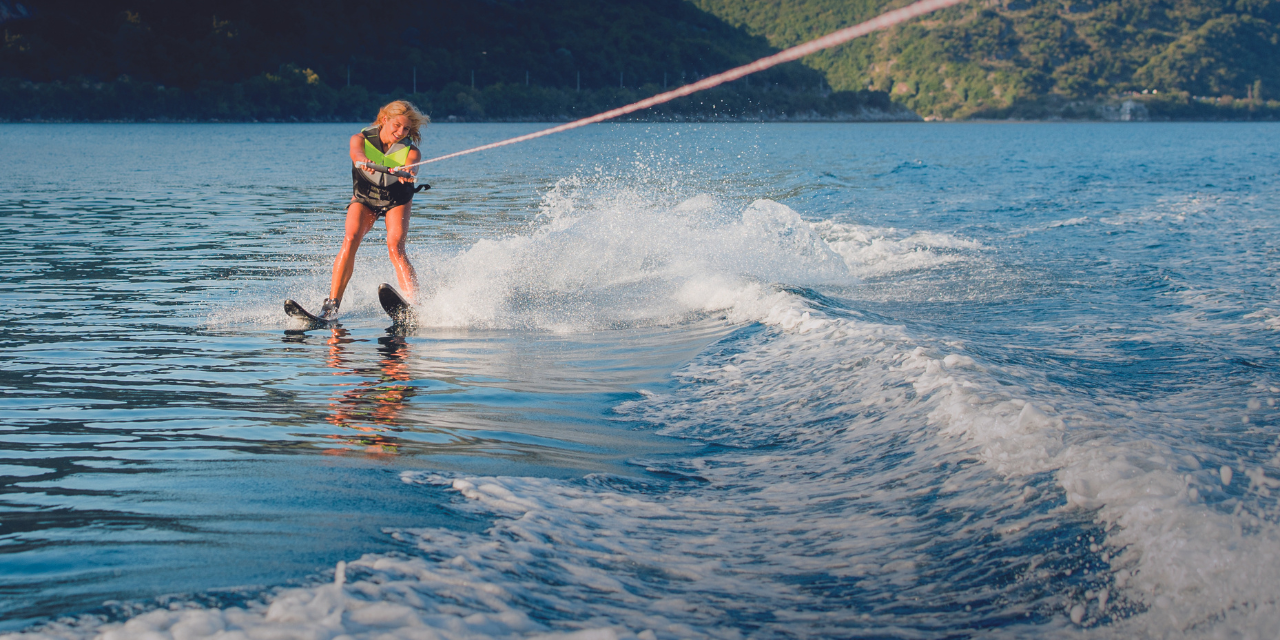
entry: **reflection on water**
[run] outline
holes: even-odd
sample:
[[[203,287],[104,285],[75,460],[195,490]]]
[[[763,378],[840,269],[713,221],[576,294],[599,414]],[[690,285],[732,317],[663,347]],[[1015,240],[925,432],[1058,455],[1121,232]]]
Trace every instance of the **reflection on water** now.
[[[406,383],[411,380],[407,359],[411,353],[410,345],[403,336],[391,335],[379,338],[377,351],[381,356],[374,371],[352,369],[345,348],[355,341],[350,338],[350,333],[339,325],[335,325],[328,341],[330,348],[328,365],[338,370],[335,375],[377,376],[376,380],[367,380],[351,383],[338,383],[334,390],[341,392],[331,398],[328,422],[340,428],[359,432],[351,435],[333,434],[324,436],[344,445],[341,449],[329,449],[326,453],[336,454],[346,451],[361,451],[368,455],[392,455],[398,453],[399,443],[395,437],[387,434],[394,432],[399,422],[399,415],[406,403],[416,392],[414,387]]]
[[[444,493],[424,493],[399,481],[400,471],[426,469],[563,477],[595,471],[641,473],[626,460],[689,448],[684,444],[633,430],[608,413],[620,398],[634,397],[635,389],[668,385],[667,373],[726,330],[712,321],[677,336],[663,329],[573,337],[446,330],[406,334],[385,329],[386,319],[356,319],[343,325],[309,332],[142,332],[102,329],[90,342],[93,357],[58,335],[21,333],[20,348],[7,351],[0,384],[23,391],[24,403],[7,394],[0,444],[0,548],[7,569],[0,577],[0,613],[9,629],[44,615],[96,608],[105,601],[255,584],[279,584],[360,554],[397,548],[384,528],[430,526],[460,529],[485,526],[473,517],[440,509]],[[149,347],[155,343],[182,344],[165,352]]]
[[[457,470],[485,467],[496,473],[580,474],[585,471],[625,472],[626,460],[640,451],[672,448],[663,439],[630,430],[609,412],[619,398],[631,397],[633,390],[670,384],[664,372],[725,332],[725,324],[709,320],[677,334],[663,328],[568,336],[483,331],[374,329],[360,322],[311,331],[285,331],[281,343],[318,359],[299,381],[280,381],[270,385],[318,419],[302,431],[290,420],[279,425],[325,455],[406,455],[431,458],[434,465]]]
[[[400,336],[378,338],[378,351],[383,357],[377,362],[380,374],[376,381],[357,383],[334,398],[330,405],[332,412],[328,419],[333,425],[364,432],[350,439],[335,435],[329,437],[362,448],[366,454],[396,454],[398,445],[396,438],[384,434],[393,430],[400,412],[409,398],[415,394],[415,388],[405,383],[411,379],[406,359],[410,354],[409,343]],[[329,341],[331,348],[330,367],[344,368],[342,357],[343,345],[351,342],[344,330],[336,326]]]

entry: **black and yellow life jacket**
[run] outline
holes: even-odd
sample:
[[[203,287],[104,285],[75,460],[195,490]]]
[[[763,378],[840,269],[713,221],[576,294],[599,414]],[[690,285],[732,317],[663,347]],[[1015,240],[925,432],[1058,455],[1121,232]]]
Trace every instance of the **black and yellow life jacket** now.
[[[365,128],[361,132],[364,137],[364,151],[366,156],[371,162],[390,168],[398,167],[407,163],[409,152],[417,148],[409,138],[404,138],[391,145],[385,153],[379,150],[376,144],[379,140],[380,128],[375,125]],[[378,172],[371,173],[356,168],[353,161],[353,172],[374,185],[384,188],[399,184],[398,177]]]

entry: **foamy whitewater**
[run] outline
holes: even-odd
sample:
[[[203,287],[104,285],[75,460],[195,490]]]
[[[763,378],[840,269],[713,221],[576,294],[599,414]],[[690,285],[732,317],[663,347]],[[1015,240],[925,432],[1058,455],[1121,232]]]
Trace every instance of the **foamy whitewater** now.
[[[270,411],[309,404],[307,385],[337,385],[322,370],[375,340],[397,366],[363,369],[315,406],[352,406],[331,429],[373,424],[349,452],[401,453],[377,464],[405,495],[440,496],[439,504],[379,517],[379,482],[354,485],[386,547],[241,589],[168,589],[43,616],[1,638],[605,638],[946,637],[1273,638],[1280,634],[1279,420],[1280,283],[1277,279],[1280,129],[1273,125],[619,126],[563,141],[505,169],[538,188],[494,186],[502,158],[441,177],[440,192],[463,192],[446,211],[415,200],[414,258],[421,282],[418,328],[404,336],[387,329],[371,289],[393,277],[376,233],[365,244],[344,313],[351,332],[301,334],[277,312],[280,298],[323,298],[333,246],[333,205],[290,208],[283,245],[258,228],[270,204],[190,204],[204,245],[185,249],[173,278],[210,280],[177,298],[193,334],[217,336],[253,365],[230,388],[300,394]],[[455,439],[418,452],[403,431],[438,421],[450,437],[517,432],[551,451],[598,445],[620,451],[617,464],[588,456],[516,473]],[[4,440],[63,418],[21,373],[40,372],[31,339],[6,348]],[[568,392],[607,385],[598,412],[564,409],[563,424],[586,424],[580,437],[532,426]],[[303,366],[257,343],[284,337],[322,372],[278,385],[271,369]],[[13,252],[24,212],[52,205],[5,198],[6,250]],[[47,270],[6,267],[6,288],[23,294]],[[37,504],[39,484],[16,472],[10,502]],[[466,378],[466,410],[447,403],[447,385]],[[654,365],[638,362],[674,343],[695,345]],[[488,220],[466,226],[489,190]],[[196,363],[153,378],[196,378]],[[320,455],[294,454],[290,465],[320,465]],[[272,419],[247,417],[243,426],[271,430]],[[86,231],[62,229],[61,250]],[[35,464],[42,452],[18,455],[9,464]],[[473,131],[438,127],[446,141]],[[540,343],[553,355],[518,356]],[[9,307],[5,322],[33,320]],[[184,419],[213,419],[196,406]]]

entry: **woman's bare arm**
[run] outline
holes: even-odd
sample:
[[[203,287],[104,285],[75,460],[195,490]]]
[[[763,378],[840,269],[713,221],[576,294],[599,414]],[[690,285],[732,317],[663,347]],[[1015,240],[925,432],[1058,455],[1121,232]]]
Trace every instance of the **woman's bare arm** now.
[[[363,133],[357,133],[352,136],[349,146],[349,154],[353,163],[370,163],[364,151],[364,147],[365,139]],[[371,174],[375,172],[370,168],[364,167],[365,171]]]

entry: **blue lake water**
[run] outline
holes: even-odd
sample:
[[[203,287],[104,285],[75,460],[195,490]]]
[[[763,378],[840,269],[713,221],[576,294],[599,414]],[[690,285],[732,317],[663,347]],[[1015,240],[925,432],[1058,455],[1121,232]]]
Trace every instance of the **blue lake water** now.
[[[345,140],[357,125],[0,125],[0,488],[0,631],[19,637],[533,637],[625,638],[1087,636],[1110,637],[1274,637],[1280,629],[1280,439],[1280,126],[1272,124],[607,124],[428,166],[414,210],[409,251],[423,284],[416,330],[395,330],[376,303],[376,285],[393,281],[380,224],[365,241],[337,328],[306,330],[281,313],[285,297],[315,308],[325,296],[349,190]],[[539,129],[540,125],[438,125],[423,132],[428,157]]]

